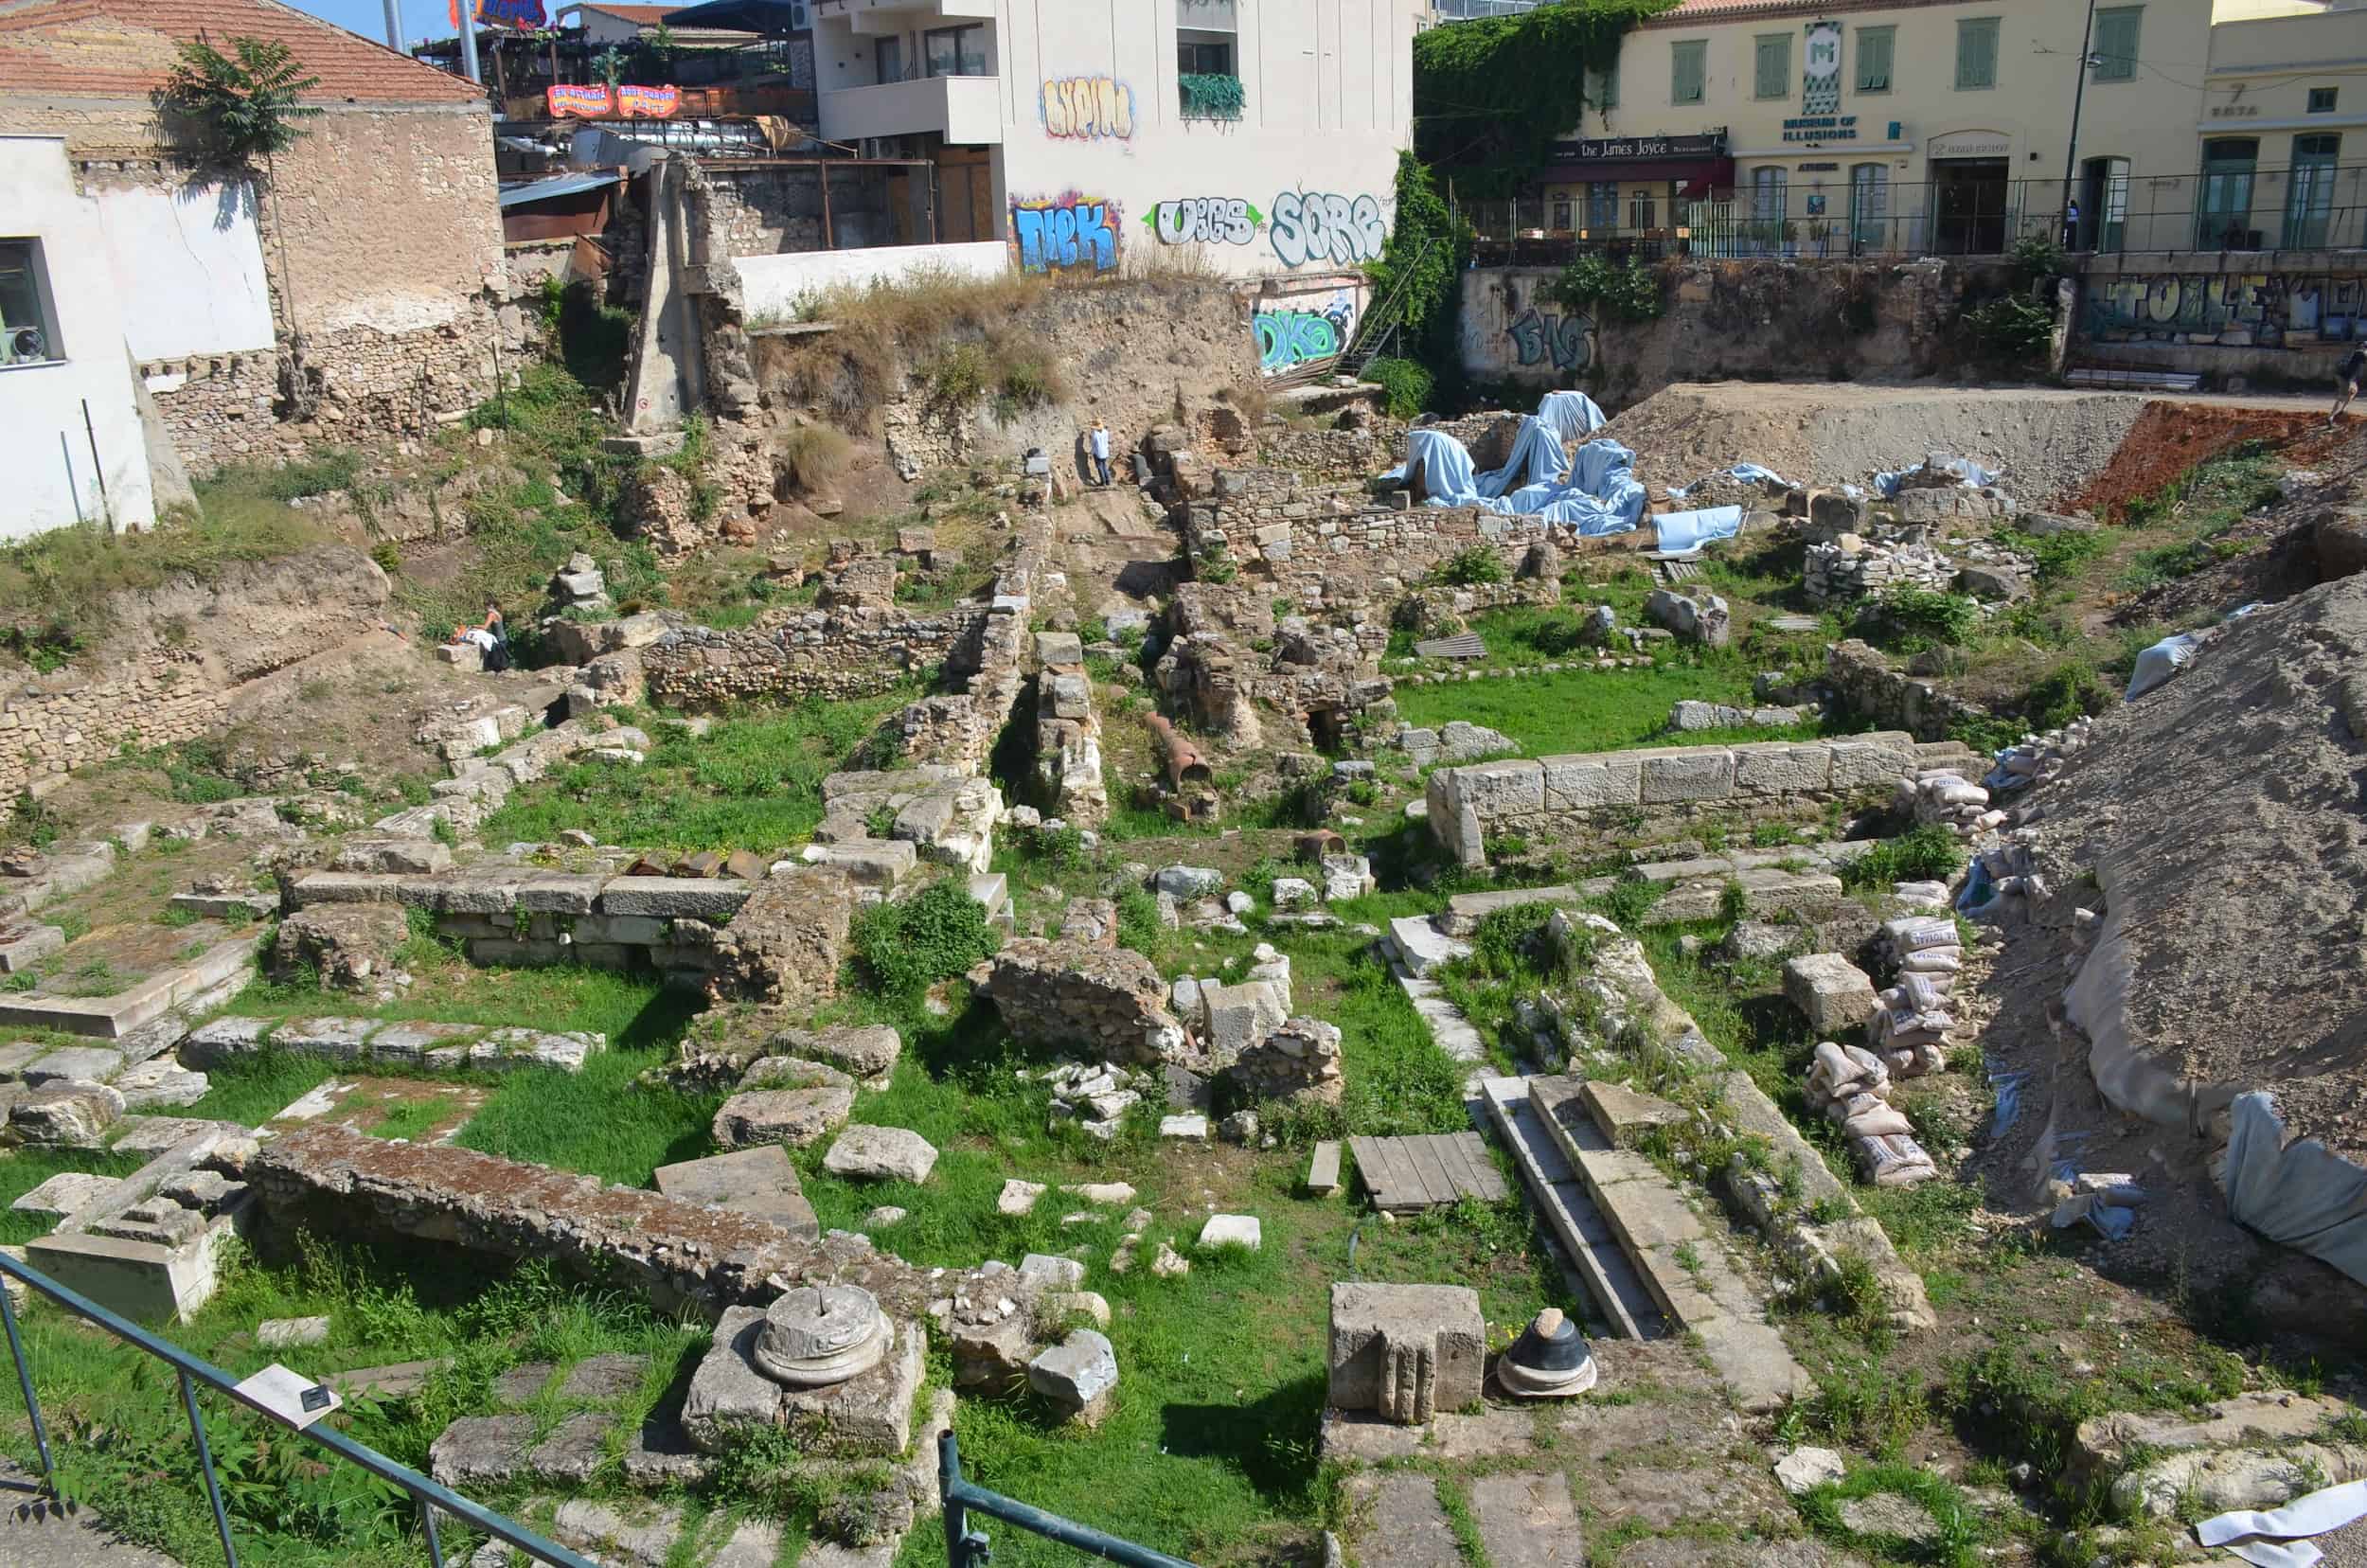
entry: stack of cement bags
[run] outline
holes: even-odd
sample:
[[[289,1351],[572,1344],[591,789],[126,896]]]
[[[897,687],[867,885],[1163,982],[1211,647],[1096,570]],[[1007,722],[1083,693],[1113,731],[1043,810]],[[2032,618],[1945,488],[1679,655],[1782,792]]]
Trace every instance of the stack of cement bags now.
[[[1931,770],[1901,778],[1894,796],[1896,810],[1911,813],[1918,825],[1937,823],[1950,828],[1960,838],[1968,839],[1984,830],[1996,829],[2006,820],[2006,812],[1991,809],[1989,792],[1952,770]]]
[[[1865,1178],[1878,1186],[1911,1185],[1939,1174],[1931,1157],[1913,1137],[1909,1119],[1887,1102],[1892,1079],[1883,1062],[1870,1050],[1827,1042],[1817,1044],[1804,1092],[1810,1109],[1820,1110],[1843,1131]]]
[[[1895,1077],[1910,1078],[1945,1069],[1944,1038],[1955,1021],[1947,1008],[1962,962],[1962,944],[1953,919],[1943,917],[1908,917],[1884,923],[1881,935],[1886,953],[1898,965],[1899,984],[1877,993],[1878,1007],[1867,1026],[1867,1047]]]
[[[2090,742],[2092,721],[2085,716],[2061,728],[2030,739],[1999,754],[1996,765],[1982,782],[1994,793],[2009,793],[2033,784],[2050,781],[2059,774],[2069,757]]]

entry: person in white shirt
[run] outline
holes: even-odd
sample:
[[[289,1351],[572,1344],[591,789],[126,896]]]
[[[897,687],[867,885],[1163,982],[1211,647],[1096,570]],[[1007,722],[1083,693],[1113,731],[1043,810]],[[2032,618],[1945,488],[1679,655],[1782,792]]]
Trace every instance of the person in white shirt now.
[[[1089,437],[1089,449],[1097,473],[1099,486],[1106,488],[1112,484],[1110,434],[1105,423],[1096,419],[1092,428]]]

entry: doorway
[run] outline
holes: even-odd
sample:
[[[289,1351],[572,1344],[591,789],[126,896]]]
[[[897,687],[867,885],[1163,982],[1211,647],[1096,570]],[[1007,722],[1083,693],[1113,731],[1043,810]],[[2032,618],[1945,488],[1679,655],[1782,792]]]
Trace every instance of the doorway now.
[[[2081,218],[2076,249],[2117,255],[2125,244],[2130,185],[2130,162],[2126,158],[2104,156],[2084,160],[2079,202]]]
[[[1996,255],[2004,252],[2007,228],[2008,163],[2004,158],[1934,158],[1930,165],[1932,187],[1934,250],[1941,255]]]

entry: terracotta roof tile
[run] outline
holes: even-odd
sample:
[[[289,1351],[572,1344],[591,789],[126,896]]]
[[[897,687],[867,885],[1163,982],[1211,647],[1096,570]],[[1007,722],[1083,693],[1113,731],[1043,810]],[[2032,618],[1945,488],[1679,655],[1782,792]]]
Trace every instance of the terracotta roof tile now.
[[[321,79],[308,100],[324,103],[462,103],[486,101],[481,87],[274,0],[0,0],[0,94],[148,99],[169,77],[179,43],[203,35],[220,47],[240,35],[285,43],[307,72]]]

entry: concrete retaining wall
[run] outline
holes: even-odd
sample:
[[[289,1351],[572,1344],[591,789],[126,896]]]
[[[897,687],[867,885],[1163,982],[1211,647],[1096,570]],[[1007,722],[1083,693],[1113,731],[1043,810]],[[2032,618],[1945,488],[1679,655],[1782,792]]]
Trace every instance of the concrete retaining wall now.
[[[946,273],[964,277],[991,278],[1008,270],[1009,248],[999,241],[951,244],[869,247],[864,249],[736,256],[733,260],[741,276],[745,315],[752,321],[797,316],[800,307],[829,289],[902,284],[926,274]]]
[[[1881,794],[1919,764],[1914,740],[1905,733],[1884,731],[1839,739],[1718,746],[1662,747],[1483,763],[1433,772],[1428,782],[1429,823],[1437,841],[1468,866],[1485,864],[1484,836],[1510,831],[1530,838],[1588,838],[1709,814],[1725,822],[1797,814],[1802,808]]]

